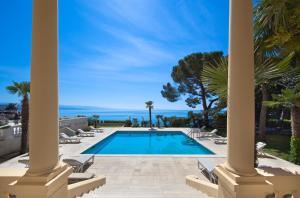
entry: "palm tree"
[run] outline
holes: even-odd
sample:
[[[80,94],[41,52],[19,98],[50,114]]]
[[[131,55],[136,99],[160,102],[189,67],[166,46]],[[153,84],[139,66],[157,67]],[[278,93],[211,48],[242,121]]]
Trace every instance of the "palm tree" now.
[[[14,94],[16,94],[20,97],[22,97],[21,106],[21,116],[22,132],[21,143],[20,154],[23,154],[27,152],[28,150],[28,132],[29,112],[29,99],[30,87],[30,83],[28,82],[19,82],[21,83],[15,82],[14,81],[12,85],[6,87],[9,93]]]
[[[293,89],[289,89],[289,88],[282,90],[282,93],[277,95],[273,95],[273,101],[266,101],[265,100],[264,105],[271,107],[276,107],[280,106],[291,109],[291,125],[292,135],[290,143],[290,157],[291,161],[297,164],[300,164],[300,83]]]
[[[262,95],[262,100],[264,101],[268,99],[268,94],[267,87],[270,83],[279,79],[286,73],[290,63],[295,53],[292,53],[282,60],[280,60],[273,58],[267,58],[261,57],[261,54],[257,51],[255,51],[255,80],[256,86],[260,91]],[[203,80],[208,86],[208,90],[218,95],[221,102],[227,99],[228,69],[228,63],[227,58],[223,58],[213,64],[208,65],[204,67],[203,74]],[[267,110],[265,106],[261,104],[259,127],[259,133],[260,139],[265,139],[266,123]]]
[[[147,108],[149,109],[149,125],[151,129],[152,127],[152,109],[154,108],[153,103],[153,101],[147,101],[146,103],[145,101],[146,107]]]
[[[160,119],[164,118],[163,117],[162,115],[156,115],[157,123],[157,127],[160,128]]]
[[[300,14],[299,9],[300,3],[299,1],[289,0],[274,1],[272,0],[261,0],[256,6],[254,10],[254,26],[256,49],[256,60],[267,57],[284,57],[292,53],[295,54],[291,63],[290,71],[291,70],[299,65],[300,57],[300,47],[299,49],[300,41],[299,27],[300,21]],[[262,106],[260,116],[260,124],[259,133],[264,136],[266,125],[266,113],[267,111],[266,106]],[[268,100],[268,93],[266,87],[268,83],[262,83],[260,86],[263,101]]]

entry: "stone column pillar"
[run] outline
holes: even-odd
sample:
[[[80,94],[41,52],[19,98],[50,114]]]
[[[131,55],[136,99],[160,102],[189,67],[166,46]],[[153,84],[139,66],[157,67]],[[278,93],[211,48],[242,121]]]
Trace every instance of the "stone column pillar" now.
[[[214,171],[218,177],[218,198],[240,198],[265,197],[273,191],[272,186],[267,183],[264,176],[257,174],[254,165],[254,135],[255,131],[254,98],[254,57],[252,13],[253,11],[252,0],[230,0],[230,22],[229,55],[228,93],[228,113],[227,122],[228,144],[227,162],[223,165],[218,165]]]
[[[46,174],[52,171],[58,165],[58,67],[57,63],[58,59],[58,54],[57,50],[58,46],[57,11],[57,0],[34,0],[33,5],[32,41],[31,76],[31,83],[30,87],[31,91],[29,121],[29,146],[30,166],[28,174]]]
[[[255,117],[254,113],[255,109],[254,104],[254,57],[253,34],[253,18],[252,14],[253,10],[251,0],[230,0],[230,27],[229,50],[228,99],[228,118],[227,122],[228,144],[228,156],[226,165],[226,169],[238,175],[248,176],[257,174],[254,168],[254,149]]]
[[[19,198],[55,198],[68,197],[68,177],[72,171],[72,167],[67,167],[64,163],[59,163],[58,156],[58,68],[57,64],[58,58],[57,48],[58,42],[57,17],[57,0],[33,0],[32,48],[31,77],[31,90],[29,120],[29,150],[30,164],[29,169],[26,174],[16,181],[10,184],[9,188],[9,192]]]

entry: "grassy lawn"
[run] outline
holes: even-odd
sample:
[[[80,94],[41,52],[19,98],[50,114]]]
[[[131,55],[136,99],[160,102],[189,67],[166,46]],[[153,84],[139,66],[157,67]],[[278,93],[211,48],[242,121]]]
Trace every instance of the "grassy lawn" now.
[[[275,156],[281,158],[285,160],[289,160],[290,142],[290,136],[284,135],[279,135],[273,134],[271,135],[267,135],[266,140],[267,145],[265,149],[264,150],[265,152]]]

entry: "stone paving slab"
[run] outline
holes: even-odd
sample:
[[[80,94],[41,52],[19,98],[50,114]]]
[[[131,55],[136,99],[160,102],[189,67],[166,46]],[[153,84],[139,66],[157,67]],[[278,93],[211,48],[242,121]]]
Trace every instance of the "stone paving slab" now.
[[[185,183],[185,176],[191,174],[196,175],[206,180],[197,167],[197,158],[159,157],[95,157],[95,163],[86,171],[90,173],[103,174],[107,177],[107,184],[101,188],[83,197],[116,197],[124,198],[128,197],[135,198],[183,198],[187,197],[192,198],[208,197],[203,194],[189,187]]]

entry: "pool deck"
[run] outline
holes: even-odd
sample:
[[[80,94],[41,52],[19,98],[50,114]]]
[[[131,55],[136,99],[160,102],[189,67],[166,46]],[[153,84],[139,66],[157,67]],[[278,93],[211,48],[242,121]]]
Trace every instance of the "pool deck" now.
[[[85,171],[101,175],[105,175],[107,179],[107,184],[101,188],[84,196],[94,198],[98,197],[107,198],[192,198],[208,197],[207,196],[189,187],[185,183],[185,175],[196,175],[206,181],[206,179],[201,173],[197,166],[197,159],[200,157],[207,157],[212,158],[218,163],[223,163],[226,159],[226,155],[227,145],[217,145],[213,143],[212,138],[196,138],[198,142],[215,153],[215,155],[95,155],[95,162]],[[103,133],[96,133],[96,137],[90,137],[82,138],[82,143],[78,144],[61,144],[59,148],[60,155],[80,155],[80,153],[118,130],[139,131],[149,129],[143,128],[105,128]],[[273,157],[268,156],[259,159],[260,166],[265,167],[272,167],[300,173],[300,167],[289,162]],[[18,163],[20,156],[0,164],[0,167],[25,167],[23,163]],[[188,134],[188,129],[184,128],[165,128],[158,131],[181,131]]]

